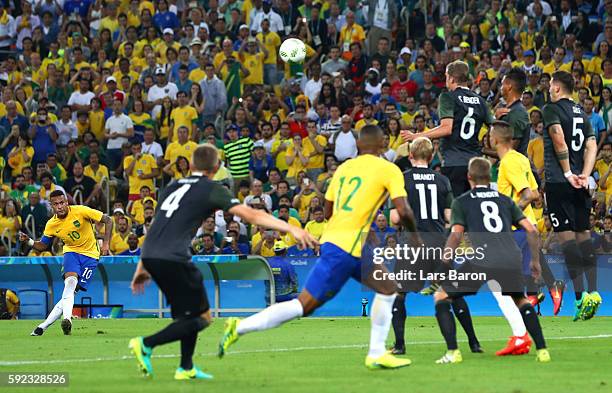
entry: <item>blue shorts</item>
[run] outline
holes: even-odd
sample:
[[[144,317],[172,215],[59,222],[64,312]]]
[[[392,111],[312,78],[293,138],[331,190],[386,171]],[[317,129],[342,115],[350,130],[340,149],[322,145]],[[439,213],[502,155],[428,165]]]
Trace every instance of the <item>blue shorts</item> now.
[[[513,231],[513,235],[518,247],[521,251],[522,255],[522,271],[523,275],[527,276],[531,276],[530,262],[531,260],[531,251],[527,239],[527,233],[522,229]]]
[[[72,252],[64,253],[63,272],[64,274],[70,272],[78,274],[79,281],[77,287],[86,292],[89,281],[93,278],[93,274],[97,267],[98,260],[84,255]]]
[[[317,301],[324,303],[333,298],[351,277],[360,282],[361,282],[361,260],[343,250],[331,243],[325,243],[321,245],[321,254],[306,281],[305,288]]]

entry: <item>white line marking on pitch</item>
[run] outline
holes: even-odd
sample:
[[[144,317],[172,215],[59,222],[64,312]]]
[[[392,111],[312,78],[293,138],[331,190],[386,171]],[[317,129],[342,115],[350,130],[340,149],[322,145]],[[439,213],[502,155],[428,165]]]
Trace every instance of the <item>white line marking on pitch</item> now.
[[[78,359],[31,360],[15,361],[4,361],[0,360],[0,367],[5,366],[33,365],[40,364],[64,364],[88,362],[116,361],[133,359],[133,356],[125,356],[116,357],[102,357]],[[260,349],[228,352],[233,355],[260,353],[268,353],[289,352],[309,350],[349,349],[366,348],[368,344],[351,344],[347,345],[325,346],[310,346],[285,348]],[[600,334],[591,336],[575,336],[545,337],[548,340],[594,339],[612,338],[612,334]],[[444,344],[444,341],[421,341],[417,342],[408,342],[407,345],[421,345]],[[159,355],[154,355],[153,358],[177,358],[181,356],[177,354],[163,354]],[[218,354],[210,352],[199,354],[199,356],[215,356]],[[480,342],[490,342],[499,341],[502,339],[485,339]],[[467,340],[458,340],[458,342],[467,342]]]

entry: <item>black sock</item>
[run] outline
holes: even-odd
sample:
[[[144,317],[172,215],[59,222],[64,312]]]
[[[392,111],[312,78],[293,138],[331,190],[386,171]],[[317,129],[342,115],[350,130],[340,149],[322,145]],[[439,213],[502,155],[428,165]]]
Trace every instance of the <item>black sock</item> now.
[[[534,341],[537,349],[541,349],[546,348],[546,345],[541,327],[536,311],[530,303],[523,304],[519,309],[527,330]]]
[[[197,338],[198,333],[196,332],[188,336],[181,338],[181,357],[180,366],[185,370],[191,370],[193,367],[193,363],[192,359],[196,344]]]
[[[562,249],[568,271],[573,284],[576,300],[580,300],[584,289],[583,279],[582,277],[583,269],[582,256],[578,248],[578,246],[575,240],[571,240],[563,244]]]
[[[556,280],[552,272],[545,256],[544,257],[544,253],[540,250],[540,260],[541,272],[542,278],[547,288],[552,289]]]
[[[582,255],[583,263],[583,270],[586,277],[588,289],[589,292],[597,291],[597,262],[594,247],[591,239],[589,239],[579,244],[580,251]]]
[[[456,331],[456,327],[455,323],[454,318],[451,312],[451,302],[448,300],[442,300],[435,303],[436,316],[441,332],[446,342],[448,350],[453,350],[457,349]]]
[[[459,321],[468,338],[469,343],[470,347],[475,345],[479,345],[479,343],[474,330],[472,321],[471,316],[468,305],[463,297],[453,299],[452,305],[453,311],[455,316]]]
[[[179,319],[173,322],[165,328],[158,332],[150,336],[144,338],[143,342],[145,346],[152,348],[156,346],[180,340],[193,334],[198,332],[207,326],[205,321],[199,317],[194,318],[184,319]]]
[[[537,295],[539,287],[534,278],[530,275],[526,276],[523,276],[526,284],[526,292],[528,296],[533,296]]]
[[[400,348],[405,346],[404,336],[405,328],[406,313],[405,302],[405,295],[398,295],[395,299],[393,306],[392,317],[392,324],[395,336],[395,347]]]

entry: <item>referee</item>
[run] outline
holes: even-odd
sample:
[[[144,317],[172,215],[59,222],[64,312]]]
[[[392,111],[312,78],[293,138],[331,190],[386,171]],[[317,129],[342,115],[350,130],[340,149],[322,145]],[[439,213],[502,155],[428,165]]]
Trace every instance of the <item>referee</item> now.
[[[298,243],[305,247],[314,247],[317,243],[307,232],[260,211],[242,204],[223,186],[210,180],[219,168],[218,150],[210,144],[204,144],[195,149],[191,163],[191,176],[172,182],[161,195],[156,215],[145,239],[142,249],[142,259],[138,265],[131,284],[132,291],[136,294],[143,292],[145,285],[151,278],[166,296],[174,321],[161,331],[146,337],[137,337],[130,340],[129,346],[136,357],[140,368],[146,377],[153,375],[151,360],[152,349],[157,346],[176,341],[181,341],[181,362],[174,376],[176,380],[196,379],[209,379],[213,377],[195,367],[192,360],[198,333],[211,323],[209,304],[204,287],[202,274],[196,266],[191,263],[190,242],[203,220],[212,215],[217,210],[224,210],[253,224],[281,232],[289,232],[294,236]]]

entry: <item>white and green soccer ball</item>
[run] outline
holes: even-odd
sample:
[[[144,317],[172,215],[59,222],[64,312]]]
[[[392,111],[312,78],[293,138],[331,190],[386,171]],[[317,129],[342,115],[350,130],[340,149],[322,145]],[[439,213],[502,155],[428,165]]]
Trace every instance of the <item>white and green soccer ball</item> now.
[[[301,63],[305,60],[306,56],[306,47],[303,41],[295,38],[289,38],[282,43],[279,50],[279,55],[284,62]]]

